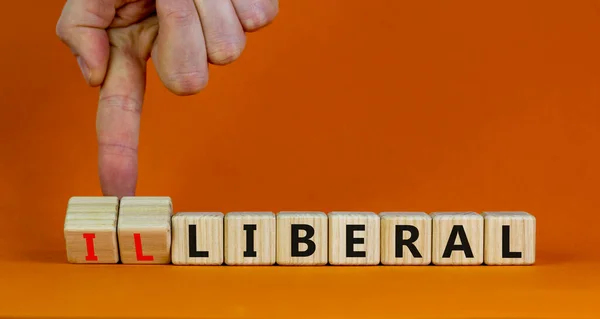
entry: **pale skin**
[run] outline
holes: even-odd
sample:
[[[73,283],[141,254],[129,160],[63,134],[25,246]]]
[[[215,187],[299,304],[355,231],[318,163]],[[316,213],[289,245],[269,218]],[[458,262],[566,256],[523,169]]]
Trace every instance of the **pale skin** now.
[[[103,194],[107,196],[131,196],[135,194],[137,180],[138,144],[141,113],[145,89],[147,59],[152,58],[161,81],[170,91],[178,95],[190,95],[198,93],[206,86],[208,78],[208,63],[223,65],[233,62],[239,57],[245,46],[245,33],[257,30],[269,24],[278,13],[278,0],[68,0],[57,24],[57,34],[62,41],[69,46],[76,58],[85,79],[90,86],[100,87],[96,126],[98,146],[99,176]]]

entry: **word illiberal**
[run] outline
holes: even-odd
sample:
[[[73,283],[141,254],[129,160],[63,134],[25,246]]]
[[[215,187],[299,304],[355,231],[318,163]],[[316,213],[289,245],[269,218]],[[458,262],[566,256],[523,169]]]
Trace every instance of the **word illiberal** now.
[[[74,197],[69,200],[64,227],[68,261],[74,263],[164,264],[189,265],[292,265],[426,265],[479,265],[484,262],[489,265],[532,265],[535,261],[535,245],[536,221],[533,215],[523,212],[487,212],[480,215],[474,212],[444,213],[385,212],[378,214],[370,212],[281,212],[276,215],[270,212],[200,213],[185,212],[174,214],[170,197],[123,197],[120,201],[115,197]]]

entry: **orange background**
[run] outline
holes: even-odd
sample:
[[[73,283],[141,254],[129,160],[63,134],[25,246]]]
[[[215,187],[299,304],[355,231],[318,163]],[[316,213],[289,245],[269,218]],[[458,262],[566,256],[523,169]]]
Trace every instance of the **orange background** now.
[[[241,59],[228,67],[212,67],[209,87],[198,96],[181,98],[166,91],[151,68],[142,119],[138,195],[167,195],[173,198],[175,211],[297,210],[444,211],[526,210],[538,217],[538,264],[531,267],[355,267],[288,268],[284,267],[194,267],[67,264],[62,228],[68,197],[79,195],[99,195],[94,118],[98,90],[87,88],[68,49],[56,38],[54,28],[64,1],[34,1],[3,1],[0,82],[0,316],[55,317],[191,318],[328,316],[333,317],[534,317],[599,317],[600,271],[598,195],[600,175],[600,4],[596,1],[490,1],[282,0],[280,14],[275,23],[263,31],[249,36],[247,48]]]

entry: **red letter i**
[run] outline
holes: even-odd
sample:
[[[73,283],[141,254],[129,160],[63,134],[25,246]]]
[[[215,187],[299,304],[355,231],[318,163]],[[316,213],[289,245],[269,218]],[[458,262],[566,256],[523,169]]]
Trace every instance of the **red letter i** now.
[[[84,233],[82,238],[85,238],[86,242],[87,254],[85,258],[86,261],[98,261],[98,257],[95,255],[94,246],[94,242],[95,234],[91,233]]]
[[[137,260],[140,261],[153,261],[154,259],[153,255],[145,256],[143,254],[142,248],[141,235],[138,233],[134,233],[134,237],[135,245]]]

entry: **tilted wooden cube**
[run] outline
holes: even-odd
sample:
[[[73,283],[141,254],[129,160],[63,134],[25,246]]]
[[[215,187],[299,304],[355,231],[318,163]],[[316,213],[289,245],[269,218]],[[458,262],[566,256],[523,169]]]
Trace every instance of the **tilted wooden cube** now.
[[[68,203],[64,226],[64,234],[68,261],[72,263],[117,263],[119,260],[119,255],[117,239],[118,197],[71,197]]]
[[[277,263],[280,265],[325,265],[328,261],[328,219],[326,214],[322,212],[281,212],[277,214]]]
[[[225,215],[225,246],[224,244],[225,262],[228,265],[273,265],[276,261],[276,220],[275,215],[271,212],[233,212]]]
[[[484,228],[482,215],[472,212],[457,212],[455,213],[432,213],[433,225],[432,260],[435,265],[479,265],[483,263],[483,234]]]
[[[430,216],[423,212],[383,212],[379,214],[381,221],[381,262],[385,265],[429,265],[431,262],[431,250],[432,220]]]
[[[372,212],[332,212],[328,214],[329,222],[329,261],[331,265],[377,265],[380,261],[380,219],[378,215]]]
[[[534,216],[525,212],[483,212],[485,228],[485,263],[488,265],[531,265],[535,263],[536,233],[536,220]]]
[[[120,207],[118,225],[118,234],[120,253],[122,263],[127,264],[169,264],[171,260],[171,227],[172,205],[170,197],[123,197],[120,203]]]
[[[223,236],[224,216],[221,212],[204,213],[184,212],[175,214],[172,218],[172,229],[173,233],[172,252],[172,263],[176,265],[221,265],[223,262],[223,246],[224,240]]]

